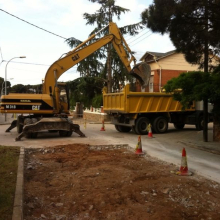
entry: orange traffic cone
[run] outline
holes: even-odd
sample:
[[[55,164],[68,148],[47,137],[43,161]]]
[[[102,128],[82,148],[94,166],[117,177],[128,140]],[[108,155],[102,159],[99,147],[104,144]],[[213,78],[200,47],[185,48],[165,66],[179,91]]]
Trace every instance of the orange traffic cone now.
[[[101,131],[105,131],[104,120],[102,122],[102,126],[100,130]]]
[[[175,174],[179,175],[186,176],[192,175],[192,172],[189,172],[187,164],[186,152],[185,148],[183,148],[182,153],[181,165],[180,170]]]
[[[138,142],[136,146],[136,150],[135,154],[141,155],[145,154],[142,150],[141,136],[138,137]]]
[[[149,129],[148,134],[148,138],[153,138],[152,129],[151,128],[151,124],[148,125],[148,131]]]

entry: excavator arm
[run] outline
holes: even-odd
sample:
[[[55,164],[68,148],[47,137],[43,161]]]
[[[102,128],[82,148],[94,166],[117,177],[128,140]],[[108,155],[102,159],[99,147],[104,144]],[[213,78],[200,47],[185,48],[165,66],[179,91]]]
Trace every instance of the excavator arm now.
[[[115,23],[111,22],[109,25],[109,34],[88,45],[85,44],[92,39],[97,35],[93,35],[77,47],[70,51],[66,56],[61,58],[52,64],[49,68],[46,74],[43,86],[43,94],[52,94],[54,93],[58,78],[65,72],[72,67],[102,47],[111,42],[113,45],[121,60],[129,72],[134,76],[139,79],[142,85],[143,86],[147,85],[149,80],[150,72],[150,67],[145,63],[141,63],[136,65],[136,59],[132,54],[130,49],[123,37],[119,29]],[[131,62],[133,62],[135,66],[131,69]]]

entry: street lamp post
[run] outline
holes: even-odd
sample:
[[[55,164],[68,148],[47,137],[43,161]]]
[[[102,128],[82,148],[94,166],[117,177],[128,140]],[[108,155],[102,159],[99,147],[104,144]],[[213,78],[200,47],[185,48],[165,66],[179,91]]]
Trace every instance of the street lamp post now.
[[[7,66],[11,60],[18,58],[26,58],[26,56],[22,56],[18,57],[15,57],[9,60],[6,65],[5,70],[5,96],[7,93]]]
[[[5,70],[5,95],[7,95],[7,67],[10,61],[17,58],[26,58],[26,56],[22,56],[18,57],[14,57],[9,60],[6,65]],[[7,121],[6,112],[5,114],[5,123]]]

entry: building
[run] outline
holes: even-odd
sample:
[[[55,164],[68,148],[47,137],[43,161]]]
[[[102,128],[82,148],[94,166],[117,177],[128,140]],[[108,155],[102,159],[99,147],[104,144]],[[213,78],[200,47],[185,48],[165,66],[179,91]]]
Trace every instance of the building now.
[[[138,91],[157,92],[167,83],[167,81],[174,77],[178,77],[181,73],[191,71],[197,71],[199,67],[198,65],[193,65],[189,63],[185,60],[184,55],[173,50],[166,53],[148,52],[148,51],[142,56],[140,60],[146,62],[150,65],[151,69],[151,74],[149,84],[149,86],[142,90],[140,85],[136,87]]]

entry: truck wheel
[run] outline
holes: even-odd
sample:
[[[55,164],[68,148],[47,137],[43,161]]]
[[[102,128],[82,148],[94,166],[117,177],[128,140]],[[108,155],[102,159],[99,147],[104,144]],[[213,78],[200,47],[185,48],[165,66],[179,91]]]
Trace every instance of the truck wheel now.
[[[123,126],[119,125],[115,125],[116,130],[120,132],[125,132],[126,133],[131,131],[131,127]]]
[[[21,117],[18,116],[17,121],[17,125],[16,123],[17,127],[17,133],[20,134],[22,132],[23,128],[23,122],[21,118]],[[21,125],[21,123],[22,123],[22,124]]]
[[[119,132],[122,132],[119,125],[115,125],[115,129]]]
[[[204,129],[203,122],[204,124],[203,120],[203,116],[200,116],[198,119],[198,120],[196,124],[196,130],[198,130],[199,131]]]
[[[126,133],[131,131],[131,127],[124,126],[120,126],[120,128],[121,132],[125,132]]]
[[[181,123],[174,123],[174,127],[178,130],[182,130],[184,128],[185,124]]]
[[[167,118],[163,117],[164,116],[160,116],[156,118],[153,122],[153,128],[156,133],[165,133],[168,129],[168,122]]]
[[[135,126],[135,130],[137,133],[138,134],[143,135],[148,134],[148,125],[150,122],[148,118],[144,117],[141,117],[137,119]]]

